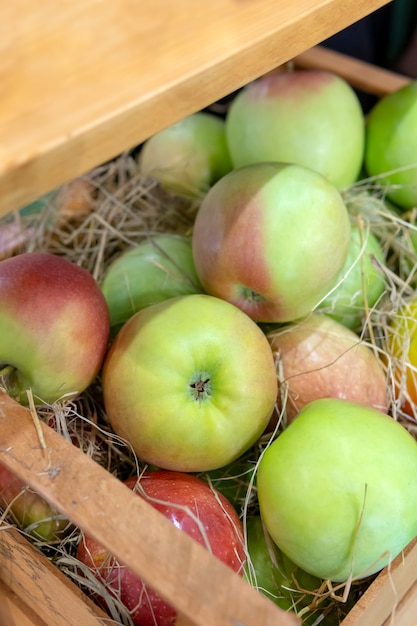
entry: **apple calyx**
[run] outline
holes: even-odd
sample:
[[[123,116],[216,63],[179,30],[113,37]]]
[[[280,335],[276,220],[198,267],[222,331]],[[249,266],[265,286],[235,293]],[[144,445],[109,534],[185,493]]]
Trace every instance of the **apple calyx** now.
[[[265,301],[265,298],[259,293],[248,287],[244,286],[242,286],[241,291],[241,295],[244,300],[251,304],[252,303],[256,303]]]
[[[31,385],[25,385],[25,381],[22,378],[21,374],[17,368],[10,364],[4,363],[0,363],[0,382],[4,387],[9,395],[19,402],[27,404],[26,396],[27,392]]]
[[[211,395],[211,379],[207,374],[203,373],[199,373],[194,381],[189,384],[191,391],[191,395],[193,399],[199,402],[202,402],[208,399]]]

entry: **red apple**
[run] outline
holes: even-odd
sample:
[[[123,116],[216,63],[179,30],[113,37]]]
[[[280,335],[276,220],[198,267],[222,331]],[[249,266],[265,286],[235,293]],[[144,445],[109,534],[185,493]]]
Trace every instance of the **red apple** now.
[[[89,272],[66,259],[50,253],[26,253],[1,261],[0,266],[0,374],[8,393],[21,403],[27,403],[27,390],[31,389],[36,401],[52,403],[59,399],[75,396],[91,384],[100,369],[107,346],[110,325],[108,308],[104,297],[97,283]]]
[[[278,404],[282,409],[284,397],[287,422],[291,421],[306,404],[320,398],[341,398],[375,408],[386,413],[388,408],[387,380],[381,363],[369,346],[359,339],[358,335],[335,320],[323,314],[316,313],[299,322],[281,328],[268,334],[272,349],[276,353],[279,365],[278,370],[282,375],[278,398]]]
[[[179,529],[189,535],[237,573],[243,576],[245,554],[243,530],[237,513],[227,499],[196,476],[163,470],[159,470],[127,480],[125,484],[147,500]],[[176,611],[125,567],[118,562],[93,539],[84,536],[79,545],[77,555],[78,560],[88,566],[101,583],[105,585],[107,591],[118,597],[129,611],[133,624],[140,626],[171,626],[175,623]],[[105,600],[101,597],[101,603],[106,605]]]
[[[68,519],[59,512],[50,506],[48,502],[40,495],[34,491],[2,464],[0,464],[0,507],[6,514],[6,518],[23,530],[39,540],[49,543],[63,538],[72,527]]]
[[[204,198],[196,216],[192,239],[194,260],[197,273],[206,292],[229,301],[241,309],[257,322],[283,322],[297,319],[309,313],[336,283],[337,278],[345,263],[350,243],[350,223],[347,209],[339,191],[318,173],[298,165],[272,162],[254,164],[232,171],[215,184]]]
[[[311,168],[320,173],[338,188],[348,188],[356,179],[361,169],[364,147],[365,123],[361,105],[352,87],[344,80],[335,74],[321,70],[298,70],[290,72],[272,72],[248,84],[233,100],[226,117],[226,134],[231,155],[235,168],[257,162],[270,161],[291,162]]]

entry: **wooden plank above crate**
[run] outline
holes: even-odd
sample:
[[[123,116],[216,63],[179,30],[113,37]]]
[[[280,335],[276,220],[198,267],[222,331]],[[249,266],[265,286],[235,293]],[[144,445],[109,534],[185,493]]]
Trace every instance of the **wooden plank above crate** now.
[[[85,172],[141,142],[155,132],[186,115],[201,109],[381,7],[390,0],[296,0],[213,0],[208,3],[191,0],[164,1],[122,0],[115,2],[68,0],[34,3],[30,0],[17,0],[4,4],[0,10],[0,72],[1,84],[0,147],[0,215],[22,206],[55,187]]]

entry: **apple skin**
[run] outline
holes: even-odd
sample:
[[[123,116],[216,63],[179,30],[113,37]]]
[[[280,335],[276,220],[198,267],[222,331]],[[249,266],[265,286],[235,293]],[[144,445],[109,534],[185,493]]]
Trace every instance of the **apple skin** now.
[[[39,494],[35,492],[5,466],[0,463],[0,506],[3,511],[8,511],[7,519],[11,514],[11,520],[20,528],[38,540],[49,543],[62,539],[72,528],[71,522],[58,511],[51,507],[47,501]]]
[[[254,164],[234,170],[225,176],[212,187],[200,205],[195,221],[192,238],[194,260],[197,273],[206,292],[229,301],[240,308],[257,322],[286,322],[302,317],[312,310],[334,285],[347,257],[350,241],[350,222],[346,207],[338,190],[319,174],[298,165],[272,162]]]
[[[322,580],[304,571],[289,559],[270,539],[259,514],[255,514],[246,519],[246,540],[248,556],[246,561],[244,577],[250,585],[257,589],[280,608],[285,611],[295,612],[302,620],[303,626],[312,626],[317,625],[319,616],[325,616],[325,620],[321,622],[327,626],[339,626],[341,619],[336,605],[341,603],[321,597],[318,607],[314,607],[314,601],[320,597],[319,591],[322,584]],[[343,603],[343,613],[346,614],[353,603],[349,597],[348,603]]]
[[[211,113],[201,111],[186,117],[150,137],[143,145],[139,154],[139,170],[145,176],[153,177],[167,191],[180,196],[195,198],[205,194],[212,184],[232,169],[232,165],[225,135],[225,123],[223,119]]]
[[[129,319],[118,333],[104,361],[102,376],[103,397],[106,413],[115,432],[130,443],[140,459],[152,465],[165,469],[189,472],[206,471],[224,466],[238,458],[255,443],[265,429],[274,408],[277,390],[275,366],[271,348],[262,330],[243,312],[225,301],[203,294],[194,294],[170,299],[142,310]]]
[[[272,161],[295,163],[316,170],[338,188],[347,188],[356,180],[361,169],[364,149],[365,123],[362,108],[354,91],[348,83],[336,75],[322,70],[298,70],[290,72],[271,72],[250,83],[240,91],[232,102],[226,118],[226,135],[233,163],[235,168],[255,162]]]
[[[417,79],[401,88],[384,96],[376,103],[367,116],[364,164],[367,172],[370,176],[378,177],[378,181],[384,184],[388,198],[403,209],[413,209],[417,204]],[[394,173],[388,173],[398,169],[402,170]]]
[[[386,413],[388,409],[387,379],[382,364],[371,349],[351,330],[324,314],[316,313],[299,322],[271,331],[267,335],[280,366],[284,379],[282,383],[282,393],[287,392],[285,407],[287,424],[292,421],[303,407],[314,400],[322,398],[341,398],[369,406]],[[282,408],[281,391],[279,389],[277,403],[278,408]],[[276,424],[276,415],[268,430]]]
[[[353,226],[351,230],[351,240],[347,259],[338,279],[335,288],[320,304],[318,309],[324,312],[347,327],[356,330],[361,329],[368,310],[372,309],[385,290],[386,284],[386,275],[381,268],[385,268],[385,257],[381,246],[375,235],[371,232],[361,232],[358,226]]]
[[[27,404],[27,388],[32,390],[35,402],[53,403],[61,398],[68,398],[80,393],[89,386],[99,372],[107,347],[110,326],[108,308],[104,297],[97,283],[88,271],[59,256],[44,252],[22,253],[2,261],[0,265],[0,327],[1,333],[0,362],[3,373],[3,382],[9,394],[22,404]],[[10,366],[9,374],[5,374],[4,366]]]
[[[149,498],[149,503],[171,521],[177,528],[186,533],[207,549],[207,540],[214,556],[242,576],[246,557],[243,530],[239,517],[228,500],[197,477],[183,473],[159,470],[141,475],[139,482],[136,476],[124,482],[141,497]],[[176,611],[135,575],[119,563],[93,539],[85,535],[78,546],[77,557],[79,561],[87,565],[100,581],[105,583],[123,603],[130,612],[133,624],[139,626],[170,626],[175,624]],[[202,525],[202,529],[196,520],[196,516]]]
[[[262,519],[274,542],[291,560],[304,570],[320,578],[344,583],[351,577],[361,579],[380,570],[395,558],[417,534],[417,443],[410,433],[397,421],[377,410],[341,399],[321,399],[308,404],[267,449],[260,460],[257,478],[258,497]]]
[[[111,327],[125,323],[135,313],[145,307],[175,296],[202,292],[202,287],[197,276],[192,255],[191,238],[172,234],[158,234],[140,242],[137,246],[125,251],[110,264],[102,280],[101,287],[109,308]]]

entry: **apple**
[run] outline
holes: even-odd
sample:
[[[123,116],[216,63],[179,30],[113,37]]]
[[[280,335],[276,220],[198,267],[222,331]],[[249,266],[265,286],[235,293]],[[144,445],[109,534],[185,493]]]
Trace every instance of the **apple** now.
[[[105,273],[101,283],[101,287],[109,308],[111,326],[122,324],[135,313],[145,307],[175,296],[201,292],[202,288],[196,273],[192,253],[191,238],[173,234],[158,234],[143,240],[138,245],[123,252],[110,264]]]
[[[0,262],[0,376],[8,393],[23,404],[27,404],[27,390],[32,390],[35,402],[52,403],[60,399],[68,399],[80,393],[88,387],[99,372],[107,347],[110,326],[108,308],[104,297],[97,283],[89,272],[64,258],[47,252],[22,253]]]
[[[402,209],[413,209],[417,204],[417,79],[383,97],[373,106],[367,117],[364,162],[367,173],[382,183],[389,198]]]
[[[243,575],[246,552],[242,526],[239,518],[229,501],[196,476],[175,472],[159,470],[126,480],[125,484],[140,496],[148,500],[150,504],[171,521],[177,528],[186,533],[207,549],[239,575]],[[84,535],[78,547],[76,559],[89,567],[92,572],[111,594],[119,598],[128,610],[133,624],[139,626],[173,626],[177,612],[139,578],[122,565],[92,538]],[[106,605],[105,599],[101,597],[101,603]]]
[[[262,519],[273,541],[291,560],[308,573],[323,579],[338,582],[364,578],[380,570],[393,560],[417,534],[417,444],[414,438],[399,422],[375,409],[342,399],[319,399],[305,406],[291,423],[267,448],[259,463],[257,477],[258,497]]]
[[[417,392],[417,297],[414,296],[403,301],[401,305],[395,307],[389,315],[384,347],[384,357],[392,383],[392,390],[399,407],[407,414],[416,418]]]
[[[246,535],[247,557],[244,576],[248,583],[272,601],[283,610],[295,612],[302,621],[303,626],[314,626],[320,623],[330,626],[339,626],[341,619],[341,614],[345,615],[353,604],[351,596],[345,604],[329,598],[327,589],[322,585],[323,581],[301,569],[284,554],[271,540],[259,514],[255,514],[246,519]]]
[[[386,287],[385,258],[383,250],[376,236],[370,231],[362,231],[360,227],[354,225],[351,230],[351,240],[348,255],[344,266],[340,273],[336,286],[320,304],[318,308],[347,327],[356,330],[361,329],[368,313],[378,302]]]
[[[203,195],[215,181],[232,169],[232,165],[226,140],[224,120],[212,113],[201,111],[186,117],[153,135],[144,143],[139,154],[139,169],[142,174],[153,178],[158,181],[165,190],[177,195],[194,198]]]
[[[226,465],[239,457],[255,443],[265,429],[273,410],[277,392],[277,383],[274,360],[269,343],[263,332],[247,315],[226,301],[203,294],[193,294],[169,299],[141,310],[127,321],[117,335],[104,361],[102,376],[103,398],[107,416],[115,433],[129,442],[141,460],[160,468],[189,472],[207,471]]]
[[[196,215],[192,238],[194,260],[197,273],[206,292],[229,301],[241,309],[257,322],[286,322],[302,317],[311,311],[336,283],[337,278],[345,263],[350,243],[350,224],[348,212],[339,191],[318,173],[298,165],[272,162],[252,164],[232,171],[215,184],[205,196]]]
[[[68,519],[50,505],[41,495],[34,491],[5,466],[0,463],[0,507],[11,522],[38,540],[49,543],[61,540],[72,529],[72,525]]]
[[[321,313],[316,313],[299,322],[290,324],[268,333],[268,338],[278,363],[278,370],[282,372],[277,402],[278,409],[285,408],[285,418],[287,424],[293,420],[303,407],[314,400],[322,398],[341,398],[366,405],[384,412],[388,411],[387,379],[381,362],[373,350],[352,331],[333,319]],[[272,425],[276,423],[276,415]]]
[[[296,70],[291,72],[273,71],[248,84],[239,92],[230,105],[226,119],[226,135],[233,163],[235,168],[255,162],[272,161],[295,163],[316,170],[339,189],[349,187],[358,177],[363,161],[365,126],[364,116],[357,94],[346,81],[335,74],[322,70]]]

